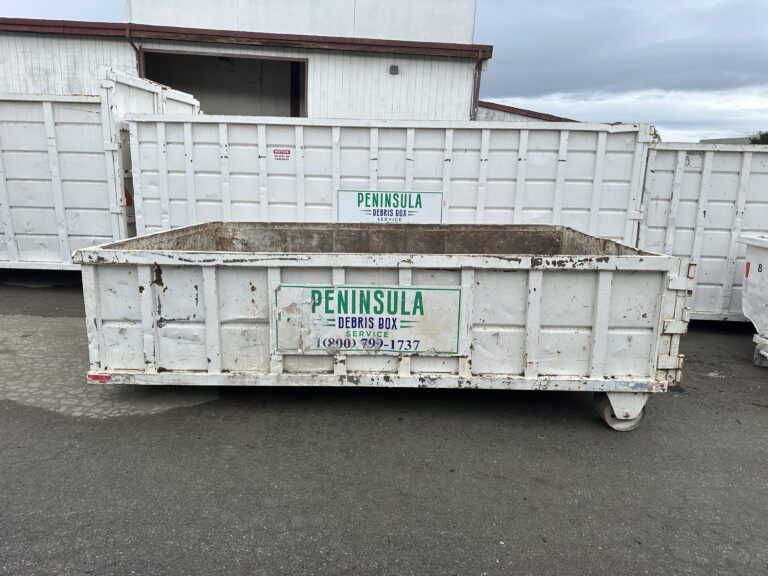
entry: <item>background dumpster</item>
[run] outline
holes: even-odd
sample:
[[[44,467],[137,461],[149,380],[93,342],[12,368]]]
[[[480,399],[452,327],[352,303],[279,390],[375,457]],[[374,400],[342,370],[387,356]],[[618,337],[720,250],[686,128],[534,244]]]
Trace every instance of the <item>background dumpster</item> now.
[[[768,235],[755,235],[753,236],[744,236],[740,239],[747,247],[743,297],[742,301],[744,314],[755,326],[757,333],[754,337],[756,345],[754,360],[756,365],[768,367]]]
[[[75,260],[82,265],[91,368],[90,380],[131,384],[448,387],[603,392],[600,408],[606,421],[616,429],[635,427],[649,393],[663,391],[680,380],[682,359],[678,354],[679,336],[687,330],[686,295],[692,284],[693,268],[687,259],[644,252],[616,242],[553,225],[507,225],[503,226],[231,223],[213,222],[158,233],[76,252]]]

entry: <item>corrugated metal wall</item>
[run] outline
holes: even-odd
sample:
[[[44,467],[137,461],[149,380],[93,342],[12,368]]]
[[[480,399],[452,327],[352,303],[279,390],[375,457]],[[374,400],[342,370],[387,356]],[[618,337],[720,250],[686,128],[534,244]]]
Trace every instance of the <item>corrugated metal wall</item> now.
[[[408,120],[468,120],[471,106],[475,62],[469,59],[279,48],[203,43],[159,41],[142,41],[141,46],[146,50],[165,50],[188,53],[275,58],[306,59],[308,63],[308,117],[313,118]],[[0,34],[0,93],[70,95],[76,94],[97,95],[99,86],[98,67],[105,65],[121,72],[136,74],[136,56],[129,44],[123,40],[4,32]],[[399,66],[399,75],[389,74],[391,64]]]

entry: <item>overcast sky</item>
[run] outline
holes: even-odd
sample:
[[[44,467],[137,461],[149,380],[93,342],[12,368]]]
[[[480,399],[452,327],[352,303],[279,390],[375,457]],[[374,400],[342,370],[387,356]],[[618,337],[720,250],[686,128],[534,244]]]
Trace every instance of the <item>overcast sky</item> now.
[[[665,140],[695,140],[708,137],[737,136],[768,128],[768,0],[482,0],[478,1],[476,42],[494,44],[494,55],[482,82],[482,98],[583,120],[608,121],[645,121],[655,124]]]
[[[760,129],[768,131],[768,0],[478,0],[475,42],[494,44],[494,55],[482,81],[482,98],[587,121],[643,121],[655,124],[665,140],[694,140],[709,137],[740,136]],[[123,0],[0,0],[0,16],[116,21],[123,20]]]

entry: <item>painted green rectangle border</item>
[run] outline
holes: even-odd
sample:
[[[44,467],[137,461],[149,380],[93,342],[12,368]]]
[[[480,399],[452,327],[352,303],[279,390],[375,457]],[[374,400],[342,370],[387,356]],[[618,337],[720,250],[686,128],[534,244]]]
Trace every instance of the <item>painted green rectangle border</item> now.
[[[459,356],[461,332],[462,302],[463,287],[449,287],[382,285],[323,285],[301,284],[281,284],[275,288],[275,353],[293,352],[300,353],[300,349],[282,349],[279,345],[279,319],[277,315],[279,311],[278,294],[281,288],[301,288],[310,289],[315,288],[336,289],[340,288],[355,289],[388,289],[434,291],[441,291],[458,292],[457,334],[455,351],[443,352],[436,352],[432,355],[424,357],[439,356]],[[409,353],[405,351],[392,351],[380,350],[375,354],[392,354],[417,355],[418,351]],[[367,349],[348,349],[343,352],[371,352]],[[322,351],[322,348],[312,348],[309,350]]]
[[[412,190],[408,191],[402,190],[385,190],[363,189],[337,189],[336,199],[337,215],[336,223],[340,223],[340,192],[351,192],[355,193],[362,192],[373,192],[396,193],[402,193],[411,194],[415,193],[422,194],[437,194],[441,196],[440,209],[440,220],[438,224],[443,224],[444,207],[444,203],[443,199],[444,193],[443,191],[428,191]]]

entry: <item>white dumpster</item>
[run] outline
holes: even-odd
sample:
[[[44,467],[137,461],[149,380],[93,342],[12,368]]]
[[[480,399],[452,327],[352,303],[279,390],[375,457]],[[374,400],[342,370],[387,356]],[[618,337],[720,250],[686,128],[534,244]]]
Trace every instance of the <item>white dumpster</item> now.
[[[648,394],[665,390],[681,379],[680,335],[686,331],[688,316],[685,303],[694,272],[687,259],[640,251],[622,244],[554,225],[423,225],[234,223],[213,222],[185,227],[78,251],[74,260],[82,265],[92,381],[131,384],[436,387],[597,392],[599,414],[612,427],[623,431],[638,426]]]
[[[744,315],[753,323],[758,333],[753,338],[757,345],[755,351],[754,360],[756,365],[768,367],[768,235],[741,236],[741,241],[747,245],[744,285],[742,301]]]

